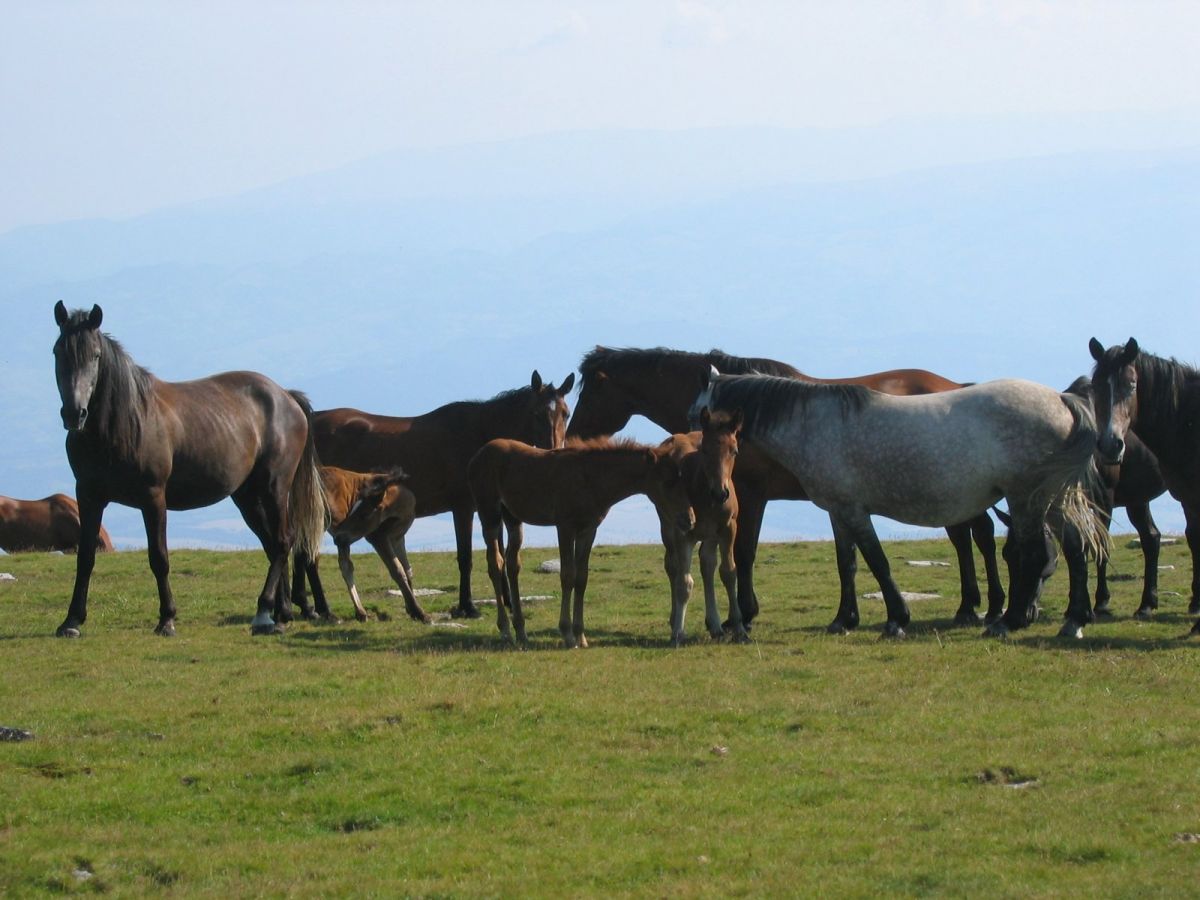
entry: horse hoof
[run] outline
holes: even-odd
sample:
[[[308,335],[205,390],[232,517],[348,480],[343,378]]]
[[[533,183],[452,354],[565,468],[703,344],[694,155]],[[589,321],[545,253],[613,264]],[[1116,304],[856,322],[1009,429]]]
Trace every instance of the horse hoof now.
[[[159,624],[154,630],[155,634],[164,637],[174,637],[176,633],[175,626],[173,621],[167,621]]]
[[[1058,637],[1065,638],[1082,639],[1084,635],[1083,626],[1071,621],[1065,621],[1058,633]]]
[[[285,628],[280,624],[275,623],[271,624],[255,625],[251,627],[251,636],[262,636],[281,635],[285,633]]]
[[[419,623],[427,625],[432,623],[432,617],[422,611],[409,611],[409,617]]]
[[[751,639],[748,633],[744,630],[738,630],[733,633],[732,639],[732,643],[737,644],[747,644],[751,643]]]
[[[1148,621],[1152,619],[1154,611],[1153,608],[1147,607],[1139,607],[1133,615],[1134,618],[1141,621]]]
[[[680,635],[673,635],[671,639],[670,643],[673,648],[678,648],[682,647],[684,643],[684,638]]]
[[[78,627],[65,624],[59,627],[55,633],[57,637],[66,638],[77,638],[81,637],[81,632]]]
[[[970,626],[975,627],[984,622],[983,617],[971,609],[960,609],[955,615],[953,622],[956,626]]]
[[[903,628],[899,624],[892,622],[888,622],[885,626],[881,634],[881,639],[903,639],[907,637],[906,633]]]
[[[1002,640],[1007,639],[1010,635],[1010,629],[1002,620],[998,620],[987,625],[982,633],[981,637],[994,637]]]
[[[477,607],[473,605],[467,606],[460,605],[452,608],[451,613],[452,618],[459,618],[476,619],[480,618],[482,614]]]
[[[828,634],[835,635],[841,635],[848,634],[852,630],[839,620],[835,620],[828,625],[826,630]]]
[[[1093,615],[1097,618],[1106,618],[1111,619],[1114,615],[1110,607],[1106,604],[1102,606],[1098,606],[1093,609]]]

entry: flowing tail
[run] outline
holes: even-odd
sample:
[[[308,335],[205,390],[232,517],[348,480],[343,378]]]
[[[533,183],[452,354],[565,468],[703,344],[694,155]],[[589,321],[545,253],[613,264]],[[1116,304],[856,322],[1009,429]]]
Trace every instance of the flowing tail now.
[[[288,391],[304,412],[309,427],[304,450],[292,483],[289,499],[290,517],[293,528],[293,553],[305,555],[310,560],[317,558],[324,534],[329,522],[329,509],[319,468],[312,428],[313,412],[310,402],[301,391]]]
[[[1097,430],[1090,402],[1070,393],[1064,393],[1059,395],[1074,417],[1074,425],[1062,452],[1065,482],[1055,492],[1048,509],[1047,522],[1060,538],[1063,530],[1068,527],[1077,531],[1085,552],[1099,560],[1107,556],[1111,544],[1108,527],[1108,517],[1096,498],[1103,497],[1105,488],[1095,460]]]

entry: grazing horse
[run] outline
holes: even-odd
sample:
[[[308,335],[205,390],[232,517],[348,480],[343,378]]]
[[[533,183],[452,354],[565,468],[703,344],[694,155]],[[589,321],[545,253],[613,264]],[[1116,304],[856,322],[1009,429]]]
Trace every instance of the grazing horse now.
[[[815,379],[785,363],[769,359],[731,356],[715,349],[706,354],[663,349],[612,349],[599,346],[584,356],[580,364],[581,384],[577,405],[566,434],[570,437],[589,437],[617,432],[636,414],[643,415],[672,434],[691,430],[686,411],[713,366],[725,374],[765,374],[791,378],[810,383],[857,385],[895,395],[921,395],[958,389],[964,385],[919,368],[894,370],[846,379]],[[759,611],[754,587],[753,570],[766,502],[772,499],[809,500],[804,487],[792,473],[750,443],[742,448],[733,477],[740,507],[735,548],[739,605],[747,627]],[[946,530],[956,551],[960,571],[961,603],[955,621],[975,624],[981,599],[971,549],[972,535],[982,555],[987,573],[989,621],[1001,615],[1005,598],[997,564],[994,524],[985,511],[965,523],[952,523]],[[853,593],[857,565],[853,549],[838,561],[843,593]]]
[[[720,576],[729,600],[729,621],[734,640],[741,643],[750,640],[742,624],[736,593],[736,570],[733,549],[737,528],[738,502],[732,479],[742,421],[740,412],[712,415],[707,408],[701,411],[701,431],[674,435],[666,440],[679,463],[695,523],[684,533],[670,515],[660,515],[660,530],[665,549],[664,564],[671,587],[672,602],[670,622],[672,644],[679,647],[684,642],[686,606],[694,583],[690,573],[692,555],[698,542],[705,601],[705,623],[711,637],[720,640],[725,635],[716,601],[714,574],[719,566]]]
[[[314,417],[314,435],[321,462],[360,473],[400,467],[409,475],[408,487],[416,496],[416,517],[452,512],[460,577],[458,605],[451,611],[457,616],[477,618],[480,614],[471,597],[471,540],[475,508],[467,478],[467,467],[473,455],[489,440],[506,437],[548,449],[562,446],[569,409],[565,397],[574,385],[574,372],[567,377],[560,388],[544,382],[535,370],[529,386],[500,393],[488,401],[456,401],[414,418],[377,415],[346,408],[318,411]],[[408,564],[388,534],[373,534],[368,537],[390,571]]]
[[[116,340],[98,331],[103,317],[100,306],[68,313],[61,301],[54,308],[60,335],[53,348],[68,460],[76,477],[81,526],[75,585],[68,614],[56,634],[75,638],[86,618],[87,598],[103,511],[110,501],[140,509],[145,524],[150,567],[157,581],[160,609],[156,634],[174,635],[176,610],[170,585],[166,532],[167,510],[194,509],[231,497],[271,561],[252,624],[252,634],[276,633],[290,616],[287,577],[288,557],[294,544],[316,551],[323,530],[325,511],[309,424],[312,412],[302,394],[287,391],[257,372],[229,372],[187,382],[164,382],[134,362]]]
[[[1097,421],[1100,429],[1099,452],[1104,463],[1120,464],[1131,451],[1129,435],[1136,435],[1157,460],[1164,483],[1173,497],[1181,503],[1186,519],[1186,537],[1193,563],[1189,613],[1200,613],[1200,569],[1197,565],[1200,545],[1200,371],[1188,365],[1142,351],[1135,339],[1106,349],[1093,337],[1088,345],[1095,364],[1092,380]],[[1191,633],[1200,633],[1199,621]]]
[[[74,499],[64,494],[57,493],[40,500],[22,500],[0,496],[0,548],[8,553],[29,552],[76,551],[80,542],[80,515],[78,505]],[[112,551],[114,547],[107,530],[101,527],[99,532],[97,550]]]
[[[590,555],[598,527],[614,504],[636,493],[647,494],[662,517],[674,520],[683,532],[692,526],[691,508],[679,467],[669,446],[653,447],[632,442],[603,439],[570,442],[562,449],[547,451],[517,441],[501,439],[488,442],[470,462],[469,479],[481,521],[489,572],[497,598],[497,625],[505,640],[513,640],[503,599],[506,592],[511,599],[513,623],[520,646],[528,644],[519,590],[520,554],[524,523],[557,527],[562,592],[559,630],[567,648],[588,646],[584,632],[583,609]],[[501,549],[501,525],[506,525],[510,536],[507,548]]]
[[[339,568],[353,602],[356,619],[361,622],[368,618],[357,590],[350,550],[355,541],[367,537],[388,566],[389,572],[404,597],[406,610],[412,618],[427,623],[429,619],[416,600],[405,566],[395,564],[395,555],[405,560],[404,537],[415,518],[416,497],[403,483],[408,477],[402,470],[396,469],[386,473],[357,473],[329,466],[320,466],[320,473],[329,511],[328,533],[333,537],[338,553]],[[337,621],[330,609],[319,577],[318,558],[309,558],[301,551],[296,552],[293,580],[293,599],[306,617]],[[315,609],[308,607],[305,590],[305,576],[313,590]],[[385,537],[391,542],[387,548],[381,544]]]
[[[1081,478],[1091,463],[1096,433],[1090,408],[1078,398],[1029,382],[1007,379],[924,396],[896,397],[853,386],[811,385],[784,377],[714,375],[693,404],[694,413],[706,406],[715,411],[743,410],[743,436],[796,475],[814,502],[831,514],[838,558],[845,559],[856,544],[881,587],[889,616],[883,634],[901,637],[910,617],[869,516],[877,514],[915,525],[935,526],[970,520],[1005,496],[1008,501],[1017,553],[1010,567],[1010,603],[1004,615],[989,627],[998,636],[1026,626],[1027,609],[1047,559],[1043,531],[1048,510]],[[830,632],[840,633],[858,626],[857,596],[844,592]],[[1090,507],[1064,502],[1064,512],[1089,536],[1095,533]]]

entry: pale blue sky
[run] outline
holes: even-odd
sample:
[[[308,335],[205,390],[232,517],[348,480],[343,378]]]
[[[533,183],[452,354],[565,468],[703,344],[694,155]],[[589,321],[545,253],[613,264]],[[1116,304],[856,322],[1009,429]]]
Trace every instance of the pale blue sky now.
[[[761,125],[830,128],[903,120],[934,120],[1031,113],[1182,110],[1194,116],[1200,105],[1200,3],[1163,0],[943,2],[730,2],[690,0],[438,2],[86,2],[11,0],[0,6],[0,165],[5,183],[0,229],[85,216],[125,216],[170,204],[239,191],[392,149],[487,141],[563,130]]]

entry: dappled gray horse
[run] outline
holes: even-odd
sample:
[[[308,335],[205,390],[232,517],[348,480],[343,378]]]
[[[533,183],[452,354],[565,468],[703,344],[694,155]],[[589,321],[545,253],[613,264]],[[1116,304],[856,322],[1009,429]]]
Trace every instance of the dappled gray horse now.
[[[884,634],[900,637],[911,616],[897,587],[869,516],[876,514],[920,526],[943,526],[968,520],[1007,497],[1018,552],[1011,563],[1009,607],[988,632],[1002,635],[1025,626],[1027,609],[1048,556],[1042,531],[1050,505],[1063,500],[1063,512],[1086,535],[1096,534],[1095,515],[1075,486],[1089,466],[1096,443],[1095,421],[1088,405],[1076,397],[1030,382],[1007,379],[926,396],[894,397],[855,386],[812,385],[780,377],[719,375],[714,371],[692,408],[744,412],[743,441],[754,443],[796,475],[814,503],[831,514],[839,566],[848,564],[856,545],[882,588],[888,616]],[[843,590],[838,613],[828,630],[842,633],[859,625],[856,596]]]

